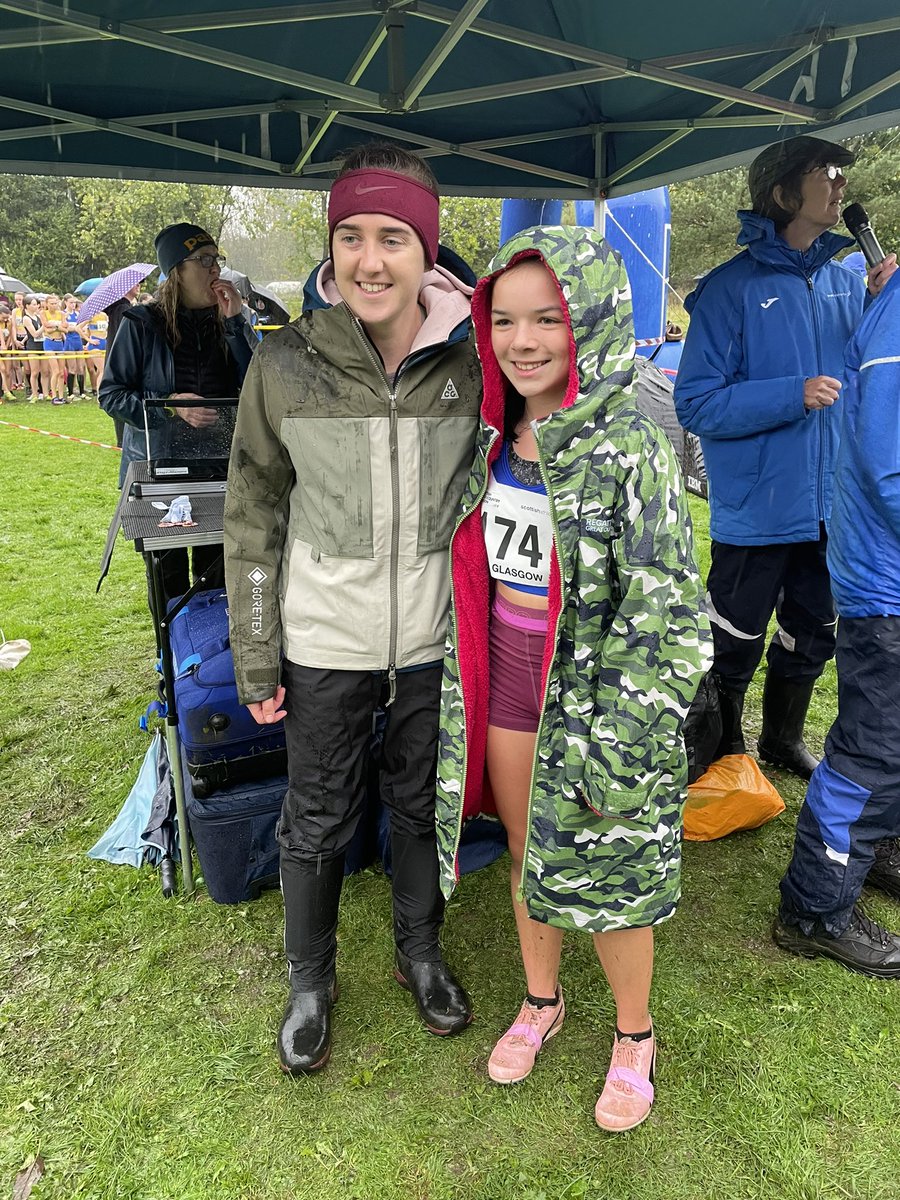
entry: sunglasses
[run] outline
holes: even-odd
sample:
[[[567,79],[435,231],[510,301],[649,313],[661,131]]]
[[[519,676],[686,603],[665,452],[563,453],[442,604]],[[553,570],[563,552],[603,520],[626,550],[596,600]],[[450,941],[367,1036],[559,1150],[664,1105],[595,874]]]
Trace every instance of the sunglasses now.
[[[205,269],[210,269],[216,264],[220,267],[224,267],[226,263],[226,257],[221,254],[214,255],[207,253],[188,257],[185,261],[191,261],[199,263]]]

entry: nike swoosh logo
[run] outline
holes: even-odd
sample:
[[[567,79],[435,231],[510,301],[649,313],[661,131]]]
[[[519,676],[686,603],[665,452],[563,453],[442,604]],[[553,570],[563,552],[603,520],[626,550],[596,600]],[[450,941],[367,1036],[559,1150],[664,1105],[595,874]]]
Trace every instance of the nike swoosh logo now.
[[[780,298],[778,297],[768,298],[765,302],[761,302],[761,306],[763,309],[767,309]]]
[[[357,185],[355,191],[356,195],[363,195],[378,190],[396,190],[396,185],[380,185],[364,186]]]

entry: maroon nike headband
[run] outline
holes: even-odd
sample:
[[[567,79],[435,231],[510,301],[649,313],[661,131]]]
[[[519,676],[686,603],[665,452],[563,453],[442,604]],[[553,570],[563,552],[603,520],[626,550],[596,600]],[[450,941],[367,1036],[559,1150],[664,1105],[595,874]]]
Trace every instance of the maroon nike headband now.
[[[433,267],[438,251],[439,217],[439,198],[428,186],[408,176],[391,171],[365,168],[344,174],[334,182],[330,191],[328,212],[329,248],[337,225],[359,214],[382,214],[393,217],[414,229],[424,248],[427,268]]]

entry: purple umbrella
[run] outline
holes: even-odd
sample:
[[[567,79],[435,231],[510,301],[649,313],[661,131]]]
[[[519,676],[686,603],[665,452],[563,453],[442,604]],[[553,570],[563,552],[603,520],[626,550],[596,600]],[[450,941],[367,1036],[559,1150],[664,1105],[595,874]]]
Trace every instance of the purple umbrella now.
[[[156,264],[142,263],[133,263],[114,272],[105,278],[84,303],[80,310],[79,317],[82,322],[105,310],[108,306],[121,299],[136,285],[157,269]]]

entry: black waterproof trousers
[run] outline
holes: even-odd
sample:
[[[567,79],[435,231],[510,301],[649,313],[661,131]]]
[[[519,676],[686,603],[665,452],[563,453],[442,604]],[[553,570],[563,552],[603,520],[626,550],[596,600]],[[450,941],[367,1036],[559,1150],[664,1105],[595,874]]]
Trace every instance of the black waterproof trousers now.
[[[344,856],[357,829],[365,803],[370,750],[376,714],[390,698],[387,673],[313,668],[283,663],[289,783],[279,828],[282,886],[285,905],[285,945],[293,986],[308,989],[325,986],[333,975],[337,916]],[[399,672],[393,701],[387,707],[381,752],[380,797],[390,813],[392,843],[394,926],[396,944],[409,958],[431,962],[440,958],[439,934],[444,908],[439,888],[434,823],[435,788],[441,665]]]
[[[793,682],[811,682],[818,678],[835,651],[836,617],[826,559],[827,536],[823,525],[818,541],[757,546],[741,546],[712,542],[712,564],[707,581],[708,609],[714,640],[714,670],[728,689],[743,693],[747,688],[762,657],[768,624],[774,611],[779,625],[768,648],[767,660],[771,674]]]

